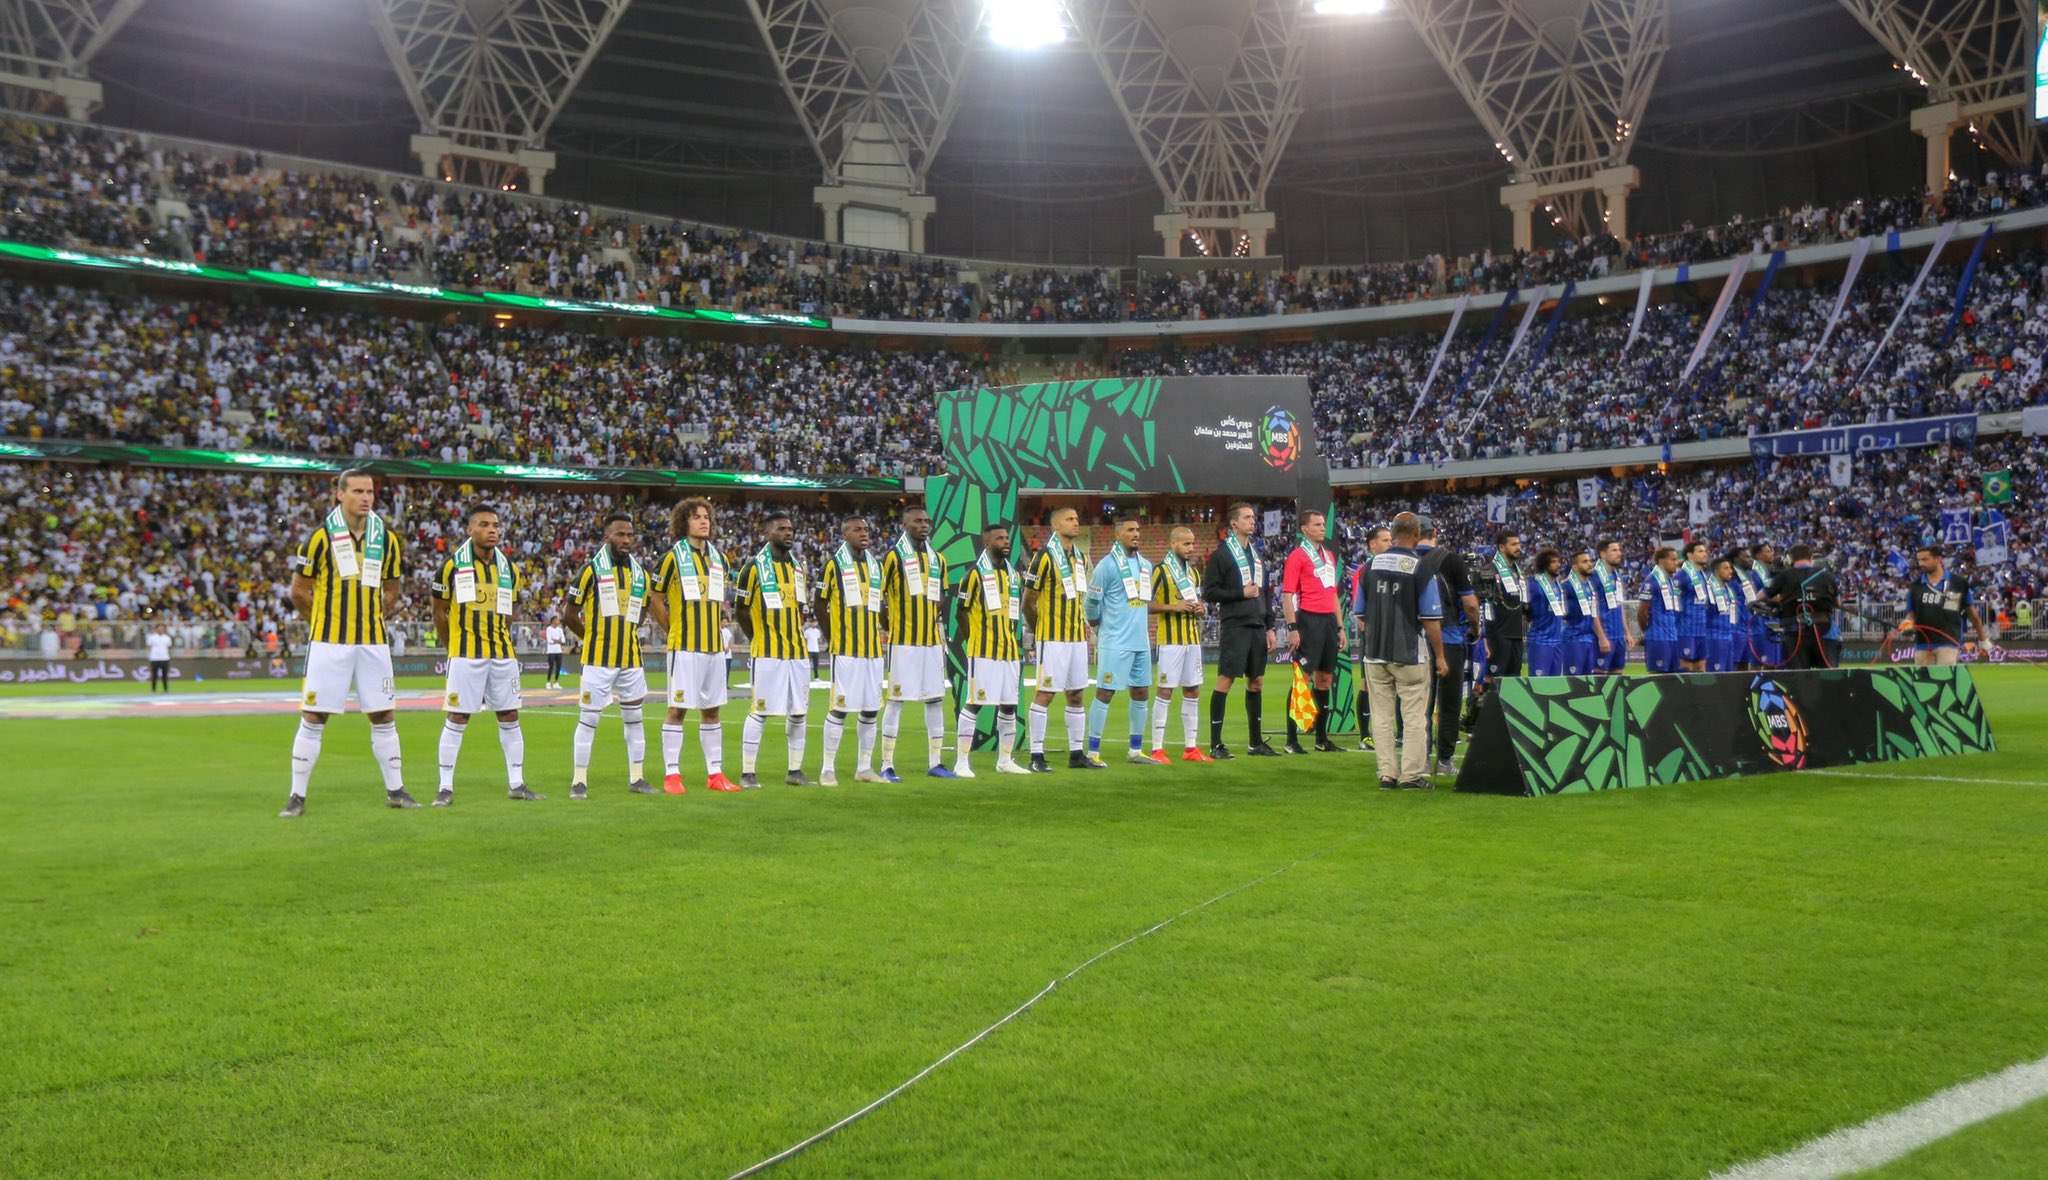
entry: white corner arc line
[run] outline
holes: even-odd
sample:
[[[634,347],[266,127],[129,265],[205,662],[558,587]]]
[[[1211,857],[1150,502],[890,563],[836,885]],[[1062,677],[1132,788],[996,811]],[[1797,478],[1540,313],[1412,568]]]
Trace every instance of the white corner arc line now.
[[[1050,982],[1024,1002],[869,1103],[837,1121],[790,1146],[732,1174],[729,1180],[744,1180],[779,1165],[873,1112],[1028,1010],[1060,986],[1104,958],[1167,927],[1182,918],[1209,907],[1356,841],[1360,837],[1355,835],[1236,886],[1174,914],[1098,952]]]
[[[1864,772],[1842,769],[1808,769],[1796,773],[1804,775],[1916,782],[1935,782],[1957,784],[1974,784],[2031,787],[2048,787],[2048,780],[2023,780],[1996,778],[1906,774],[1891,774]]]
[[[1821,1136],[1789,1152],[1744,1164],[1715,1174],[1712,1180],[1824,1180],[1873,1169],[1975,1124],[2048,1096],[2048,1055],[1938,1092],[1912,1106]]]

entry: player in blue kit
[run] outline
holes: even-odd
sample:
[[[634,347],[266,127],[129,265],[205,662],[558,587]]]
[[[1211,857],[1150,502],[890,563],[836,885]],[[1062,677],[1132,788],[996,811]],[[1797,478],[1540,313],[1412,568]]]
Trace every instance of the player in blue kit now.
[[[1643,630],[1646,664],[1651,673],[1674,673],[1681,670],[1683,599],[1678,583],[1677,571],[1680,561],[1677,550],[1662,546],[1655,553],[1646,597],[1639,607],[1639,624]]]
[[[1528,605],[1529,621],[1527,649],[1530,676],[1553,676],[1566,674],[1564,646],[1568,639],[1569,593],[1558,578],[1563,566],[1562,556],[1556,549],[1545,549],[1536,556],[1536,572],[1528,582]]]
[[[1708,644],[1707,670],[1714,672],[1736,671],[1739,659],[1746,649],[1748,637],[1748,613],[1731,557],[1721,557],[1713,563],[1710,585],[1710,611],[1707,622]]]
[[[1129,746],[1127,761],[1148,766],[1155,765],[1144,750],[1152,672],[1149,615],[1168,608],[1152,604],[1152,565],[1139,550],[1141,524],[1136,517],[1119,517],[1116,526],[1116,540],[1094,569],[1084,604],[1087,617],[1097,628],[1098,645],[1097,690],[1088,713],[1086,758],[1091,765],[1101,767],[1100,746],[1111,703],[1117,690],[1129,690]],[[1182,604],[1172,604],[1170,610],[1186,609]]]
[[[1735,558],[1738,575],[1742,583],[1744,598],[1750,613],[1750,626],[1746,664],[1751,668],[1776,668],[1783,662],[1780,640],[1773,627],[1776,620],[1767,607],[1760,607],[1760,601],[1769,595],[1770,571],[1776,556],[1775,548],[1770,542],[1760,542],[1752,548],[1738,549]]]
[[[1618,540],[1606,539],[1598,543],[1595,570],[1595,585],[1600,604],[1600,619],[1606,645],[1604,651],[1597,653],[1594,669],[1608,673],[1619,673],[1626,670],[1629,645],[1624,617],[1626,594],[1622,571],[1622,546]]]
[[[1566,675],[1592,675],[1605,638],[1593,573],[1593,559],[1590,553],[1582,551],[1573,557],[1571,572],[1565,580],[1568,600],[1567,622],[1568,626],[1565,653]]]
[[[1684,560],[1678,574],[1684,609],[1680,627],[1681,647],[1680,660],[1685,671],[1702,671],[1706,669],[1708,637],[1707,623],[1710,610],[1712,575],[1707,563],[1707,544],[1703,541],[1694,541],[1686,547]]]

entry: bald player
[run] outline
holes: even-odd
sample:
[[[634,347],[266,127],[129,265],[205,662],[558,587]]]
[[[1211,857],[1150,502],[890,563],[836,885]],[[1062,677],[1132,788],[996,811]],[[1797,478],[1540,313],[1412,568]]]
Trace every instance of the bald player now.
[[[1152,714],[1151,761],[1164,765],[1169,761],[1164,745],[1168,706],[1175,690],[1179,690],[1183,743],[1181,761],[1203,763],[1212,761],[1198,743],[1201,695],[1205,673],[1201,629],[1206,607],[1201,594],[1202,573],[1193,566],[1197,541],[1191,528],[1178,525],[1170,531],[1167,550],[1152,575],[1151,596],[1155,637],[1159,650],[1158,675],[1159,698]]]

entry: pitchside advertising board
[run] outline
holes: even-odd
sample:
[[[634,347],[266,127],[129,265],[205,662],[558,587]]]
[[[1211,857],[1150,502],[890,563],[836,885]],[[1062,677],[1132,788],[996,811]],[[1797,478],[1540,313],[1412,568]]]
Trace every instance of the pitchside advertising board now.
[[[1457,783],[1458,790],[1519,795],[1578,793],[1993,750],[1993,736],[1967,667],[1907,667],[1737,674],[1517,678],[1504,681],[1484,705]]]
[[[953,390],[938,395],[937,420],[947,471],[926,480],[926,505],[934,520],[933,545],[944,555],[957,585],[977,558],[977,538],[988,524],[1021,525],[1018,500],[1023,489],[1107,493],[1193,494],[1293,500],[1297,505],[1327,508],[1331,502],[1328,468],[1316,442],[1305,376],[1109,379]],[[1345,703],[1331,718],[1334,731],[1348,732],[1353,693],[1345,665],[1332,700]],[[956,686],[966,685],[964,659],[955,647],[951,670]],[[1021,535],[1013,538],[1013,560],[1026,560]],[[985,735],[994,720],[983,717]]]

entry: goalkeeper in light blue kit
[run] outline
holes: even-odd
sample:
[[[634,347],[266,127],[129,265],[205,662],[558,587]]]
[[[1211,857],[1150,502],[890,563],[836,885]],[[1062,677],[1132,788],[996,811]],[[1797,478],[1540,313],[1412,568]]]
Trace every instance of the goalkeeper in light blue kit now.
[[[1152,674],[1149,614],[1168,609],[1184,609],[1190,604],[1174,604],[1166,609],[1151,602],[1152,565],[1139,551],[1141,524],[1135,517],[1119,517],[1116,527],[1116,541],[1094,569],[1085,606],[1088,619],[1096,625],[1098,641],[1097,690],[1088,715],[1087,760],[1101,767],[1100,745],[1111,702],[1118,690],[1129,689],[1129,763],[1154,765],[1144,749]]]

